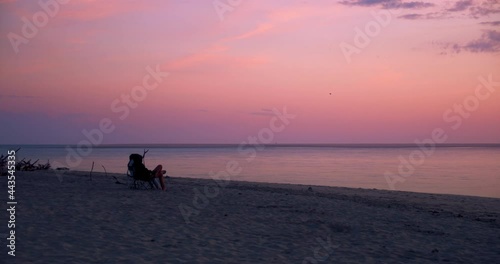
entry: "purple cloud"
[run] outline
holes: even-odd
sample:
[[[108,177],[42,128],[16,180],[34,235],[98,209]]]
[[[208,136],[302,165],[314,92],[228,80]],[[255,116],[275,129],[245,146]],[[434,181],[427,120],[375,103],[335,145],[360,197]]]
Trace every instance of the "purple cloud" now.
[[[340,3],[344,5],[355,6],[380,6],[385,9],[396,9],[400,8],[405,9],[418,9],[431,7],[435,5],[432,3],[418,1],[404,2],[401,0],[350,0],[348,1],[341,1]]]
[[[445,17],[447,15],[442,13],[436,12],[431,12],[433,13],[421,14],[414,13],[398,16],[398,18],[410,20],[425,19],[441,19]]]
[[[450,47],[454,53],[459,53],[463,51],[467,51],[475,53],[493,53],[500,52],[500,31],[491,30],[487,30],[482,34],[480,38],[472,41],[464,45],[454,44]]]
[[[472,17],[477,18],[485,16],[490,16],[488,15],[500,13],[500,2],[497,0],[487,0],[482,2],[478,5],[470,8],[471,14]]]
[[[464,1],[459,1],[455,3],[455,5],[451,8],[447,9],[447,11],[454,12],[462,11],[467,9],[474,4],[472,0],[462,0]]]
[[[478,18],[500,13],[500,1],[496,0],[485,0],[481,1],[467,0],[459,0],[446,7],[443,7],[433,13],[425,13],[421,14],[417,13],[408,14],[400,16],[399,18],[412,20],[421,19],[439,19],[450,18],[452,14],[458,14],[465,17]],[[405,2],[402,0],[345,0],[338,2],[341,4],[351,6],[378,7],[386,9],[405,9],[416,10],[436,6],[435,4],[429,2],[419,1],[413,1]]]
[[[500,21],[490,21],[488,22],[481,22],[480,24],[488,25],[493,26],[500,26]]]

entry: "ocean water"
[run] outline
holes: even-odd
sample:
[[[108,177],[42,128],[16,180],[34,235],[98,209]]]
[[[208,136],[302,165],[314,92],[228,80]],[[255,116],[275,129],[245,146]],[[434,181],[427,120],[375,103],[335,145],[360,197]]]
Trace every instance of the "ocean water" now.
[[[238,145],[151,145],[147,146],[125,145],[101,146],[86,150],[86,156],[76,155],[67,149],[77,148],[57,145],[23,145],[16,155],[17,160],[26,159],[39,160],[44,163],[49,159],[53,167],[67,167],[73,170],[83,170],[90,171],[93,162],[95,162],[94,171],[104,171],[103,166],[110,172],[125,174],[129,154],[134,153],[142,154],[144,149],[149,149],[145,159],[146,166],[152,170],[157,164],[162,164],[171,177],[211,178],[211,175],[232,172],[229,179],[258,182],[265,182],[381,189],[433,193],[457,194],[500,198],[500,145],[454,145],[435,147],[432,152],[425,152],[413,145],[278,145],[262,146],[258,149],[250,146],[238,147]],[[0,149],[0,154],[7,154],[7,150],[19,147],[2,145]]]

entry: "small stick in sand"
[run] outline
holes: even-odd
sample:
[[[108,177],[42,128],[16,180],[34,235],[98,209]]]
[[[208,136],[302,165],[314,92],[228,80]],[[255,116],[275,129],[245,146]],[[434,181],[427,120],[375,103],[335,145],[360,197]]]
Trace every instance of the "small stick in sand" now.
[[[117,181],[114,183],[119,184],[123,184],[125,183],[121,183],[116,177],[117,176],[113,176],[113,178]],[[101,164],[101,165],[103,168],[105,172],[106,177],[107,176],[107,172],[104,166],[104,165]]]
[[[142,157],[143,157],[143,162],[145,166],[145,160],[144,159],[147,152],[149,152],[149,148],[148,150],[144,149]]]
[[[125,184],[121,182],[120,182],[116,176],[114,176],[112,177],[116,180],[115,184]]]
[[[94,160],[92,163],[92,167],[89,175],[90,177],[90,181],[92,181],[92,173],[94,166]]]
[[[105,176],[107,176],[107,172],[104,166],[105,165],[101,165],[103,168],[105,172]]]

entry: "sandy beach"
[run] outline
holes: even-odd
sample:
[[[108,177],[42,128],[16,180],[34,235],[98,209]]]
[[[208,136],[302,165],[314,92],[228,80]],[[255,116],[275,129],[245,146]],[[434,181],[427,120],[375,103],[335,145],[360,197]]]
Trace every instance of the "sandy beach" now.
[[[5,237],[2,263],[314,263],[493,263],[500,258],[500,199],[460,196],[314,186],[254,183],[233,181],[219,182],[205,179],[169,178],[167,192],[128,189],[126,185],[115,183],[114,175],[122,182],[127,181],[123,174],[111,174],[93,173],[91,182],[88,172],[65,171],[62,183],[53,171],[38,172],[18,172],[16,178],[16,262],[8,261]],[[3,176],[0,186],[4,191],[2,221],[7,222],[6,212],[7,180]],[[6,223],[2,223],[0,233],[6,234]]]

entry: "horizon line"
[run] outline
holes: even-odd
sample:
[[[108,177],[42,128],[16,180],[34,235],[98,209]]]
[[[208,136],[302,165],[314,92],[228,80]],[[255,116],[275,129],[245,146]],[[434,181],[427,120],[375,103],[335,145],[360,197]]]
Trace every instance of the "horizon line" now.
[[[346,147],[361,147],[359,148],[368,147],[404,148],[411,147],[418,147],[420,144],[412,143],[286,143],[252,144],[247,143],[243,146],[249,146],[256,145],[268,147],[339,147],[337,148]],[[94,148],[140,148],[186,148],[209,147],[233,147],[242,145],[242,143],[130,143],[114,143],[112,144],[105,144],[93,145]],[[434,147],[500,147],[500,143],[435,143]],[[1,147],[9,146],[10,147],[16,146],[20,147],[24,146],[29,147],[77,147],[77,144],[45,144],[0,144]]]

